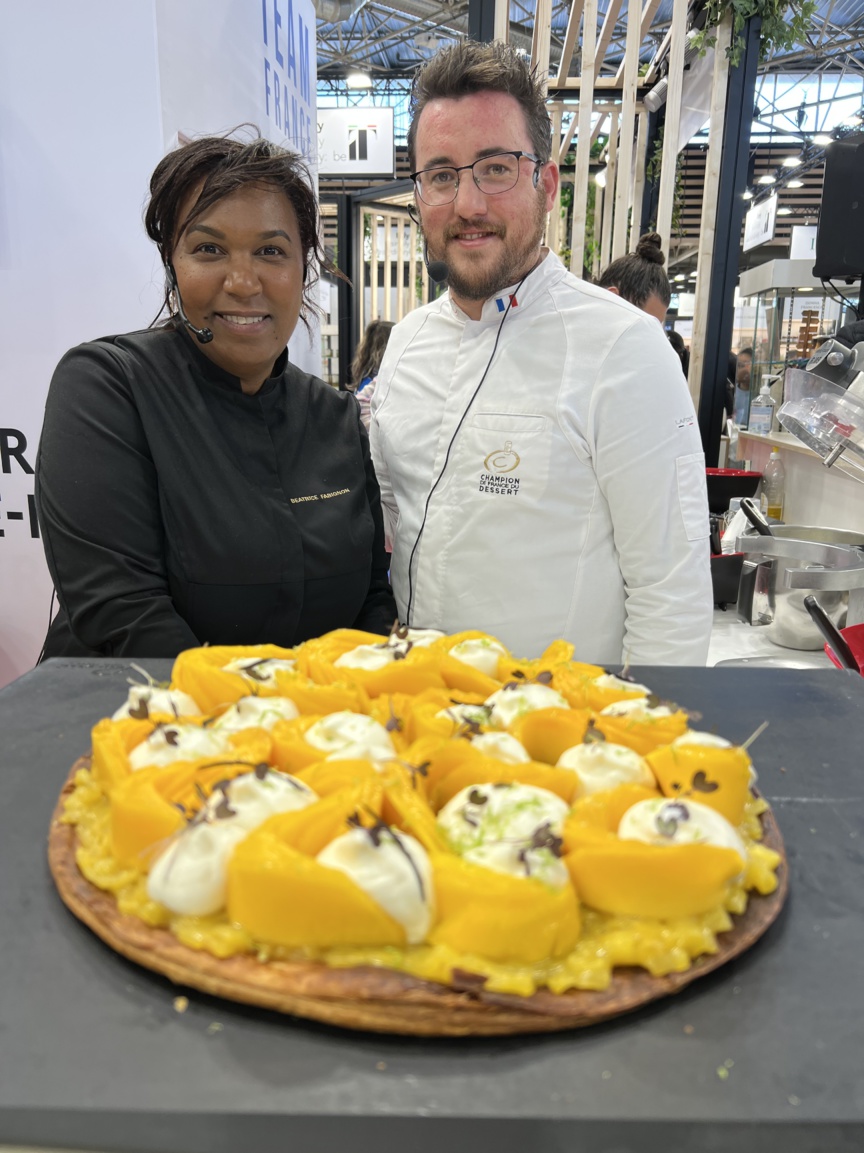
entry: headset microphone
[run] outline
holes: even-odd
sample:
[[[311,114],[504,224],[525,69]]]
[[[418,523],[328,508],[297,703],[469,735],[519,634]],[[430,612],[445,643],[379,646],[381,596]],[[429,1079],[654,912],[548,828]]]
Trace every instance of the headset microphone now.
[[[215,338],[212,330],[208,328],[198,328],[193,325],[186,315],[180,295],[174,271],[171,265],[166,265],[166,274],[170,288],[174,295],[178,313],[184,326],[193,334],[201,344],[209,343]]]
[[[438,260],[430,261],[428,257],[428,245],[424,238],[423,251],[423,258],[429,278],[438,283],[442,283],[447,280],[449,273],[449,268],[446,262]]]

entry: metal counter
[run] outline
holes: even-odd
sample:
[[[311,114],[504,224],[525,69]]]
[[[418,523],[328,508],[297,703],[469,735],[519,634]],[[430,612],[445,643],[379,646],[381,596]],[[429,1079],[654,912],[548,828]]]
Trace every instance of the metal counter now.
[[[766,718],[771,724],[752,749],[763,793],[771,800],[786,841],[791,871],[791,897],[780,919],[748,954],[671,998],[590,1030],[534,1037],[429,1041],[344,1032],[184,991],[112,953],[67,911],[54,891],[45,858],[45,838],[58,791],[75,757],[87,750],[90,725],[119,706],[130,670],[124,662],[51,661],[0,692],[2,755],[0,947],[0,1143],[156,1153],[388,1151],[499,1153],[666,1153],[673,1151],[821,1153],[864,1148],[864,1018],[861,1013],[864,946],[864,783],[861,750],[864,733],[864,679],[851,673],[776,669],[635,669],[637,678],[703,716],[699,725],[741,742]],[[173,1002],[182,991],[190,998],[187,1011],[178,1013]],[[166,677],[170,663],[151,661],[150,671]]]

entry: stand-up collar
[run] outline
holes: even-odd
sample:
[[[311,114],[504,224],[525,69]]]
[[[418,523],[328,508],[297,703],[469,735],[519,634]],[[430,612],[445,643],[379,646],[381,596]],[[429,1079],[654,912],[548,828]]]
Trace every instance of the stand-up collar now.
[[[544,248],[539,263],[520,281],[503,289],[498,293],[484,302],[480,321],[472,321],[448,294],[446,300],[452,312],[453,316],[469,323],[485,324],[498,323],[509,307],[511,312],[521,310],[549,288],[550,284],[566,275],[566,269],[558,257],[549,250]]]
[[[204,353],[195,337],[184,328],[176,327],[171,330],[190,362],[194,365],[196,373],[212,384],[238,392],[242,392],[241,379],[220,367]],[[285,371],[288,361],[288,351],[286,347],[276,360],[270,375],[263,383],[261,389],[254,395],[259,395],[273,387],[276,381]]]

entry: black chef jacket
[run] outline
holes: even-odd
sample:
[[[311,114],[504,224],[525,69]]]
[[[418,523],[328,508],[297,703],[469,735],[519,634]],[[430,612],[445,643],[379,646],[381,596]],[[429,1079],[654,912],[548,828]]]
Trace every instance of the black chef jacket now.
[[[36,470],[36,498],[46,555],[61,607],[46,640],[44,655],[169,656],[199,644],[294,644],[342,625],[386,633],[397,615],[388,580],[379,492],[356,400],[290,365],[284,352],[258,394],[245,396],[238,380],[210,361],[184,331],[167,327],[96,340],[73,349],[62,359],[51,382]]]

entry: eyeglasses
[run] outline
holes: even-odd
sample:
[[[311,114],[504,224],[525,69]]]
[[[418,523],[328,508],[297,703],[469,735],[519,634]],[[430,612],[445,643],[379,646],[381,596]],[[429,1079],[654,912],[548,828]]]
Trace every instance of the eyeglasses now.
[[[480,159],[471,164],[457,167],[434,167],[410,174],[418,195],[423,202],[431,206],[439,206],[453,202],[457,195],[460,179],[459,172],[470,171],[477,188],[485,194],[493,195],[509,191],[517,184],[520,173],[519,159],[525,157],[538,166],[542,163],[537,156],[531,153],[517,150],[497,153]]]

